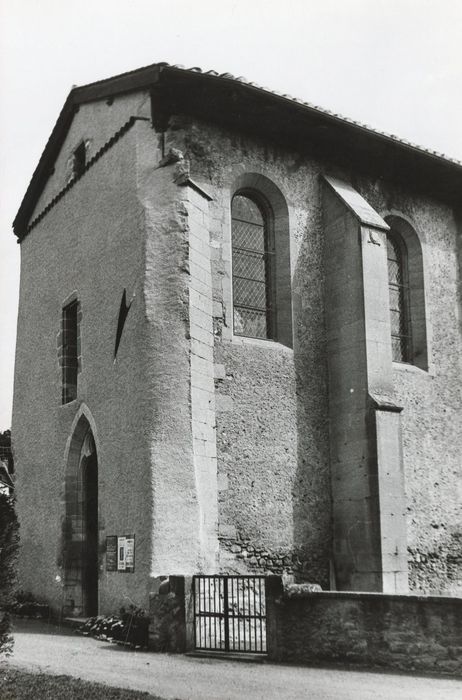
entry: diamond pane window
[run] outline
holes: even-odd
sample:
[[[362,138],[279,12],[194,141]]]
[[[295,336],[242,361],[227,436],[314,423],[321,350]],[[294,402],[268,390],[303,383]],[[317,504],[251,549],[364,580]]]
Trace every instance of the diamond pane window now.
[[[247,195],[239,194],[232,199],[232,234],[234,322],[234,334],[243,336],[267,339],[271,337],[270,254],[268,242],[268,229],[267,218],[257,203]]]
[[[404,241],[394,234],[388,234],[387,240],[388,275],[389,291],[392,349],[392,360],[398,362],[411,362],[411,349],[412,345],[410,320],[409,315],[409,282],[407,266],[407,256]]]

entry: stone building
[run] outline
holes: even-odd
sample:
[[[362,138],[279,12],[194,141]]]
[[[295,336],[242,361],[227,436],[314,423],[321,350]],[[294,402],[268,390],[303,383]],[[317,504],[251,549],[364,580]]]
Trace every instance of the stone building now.
[[[128,599],[145,608],[153,578],[165,574],[281,572],[337,590],[457,592],[462,590],[461,459],[461,292],[462,164],[231,75],[158,64],[71,90],[34,173],[13,225],[21,246],[21,282],[17,342],[13,434],[22,547],[20,586],[70,614],[114,611]]]

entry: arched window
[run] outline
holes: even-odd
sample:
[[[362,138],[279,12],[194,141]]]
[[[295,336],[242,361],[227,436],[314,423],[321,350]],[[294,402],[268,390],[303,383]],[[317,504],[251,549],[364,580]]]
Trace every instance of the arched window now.
[[[247,192],[238,192],[232,199],[231,213],[232,223],[233,317],[234,335],[268,339],[275,337],[274,304],[272,282],[274,248],[272,242],[271,219],[271,209],[264,201]]]
[[[390,227],[387,239],[388,275],[389,286],[392,356],[393,361],[413,364],[423,369],[428,370],[428,359],[423,261],[422,248],[416,232],[408,222],[399,216],[391,215],[385,219]]]
[[[388,279],[389,287],[392,354],[393,360],[399,362],[412,362],[412,341],[410,311],[409,288],[408,259],[405,243],[400,236],[392,230],[387,237]]]

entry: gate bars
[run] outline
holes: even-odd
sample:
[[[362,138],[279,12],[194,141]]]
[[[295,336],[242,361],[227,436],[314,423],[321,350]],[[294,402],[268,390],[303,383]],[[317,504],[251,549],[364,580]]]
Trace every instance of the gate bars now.
[[[265,578],[260,576],[228,576],[208,575],[206,576],[194,576],[194,620],[195,648],[201,650],[225,651],[255,653],[266,653],[266,616],[265,593]]]

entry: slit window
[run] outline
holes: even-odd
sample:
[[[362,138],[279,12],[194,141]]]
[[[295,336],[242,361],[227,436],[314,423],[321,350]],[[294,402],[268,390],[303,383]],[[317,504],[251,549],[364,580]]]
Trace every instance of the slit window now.
[[[270,248],[269,235],[268,216],[262,207],[252,198],[245,194],[238,194],[233,197],[231,210],[232,218],[232,255],[233,277],[233,326],[235,335],[267,339],[273,337],[272,328],[271,270],[273,253]]]
[[[78,355],[78,300],[72,302],[63,308],[62,319],[62,403],[65,404],[77,398]]]
[[[83,141],[75,150],[73,154],[73,171],[74,179],[82,175],[85,169],[86,165],[86,147]]]

